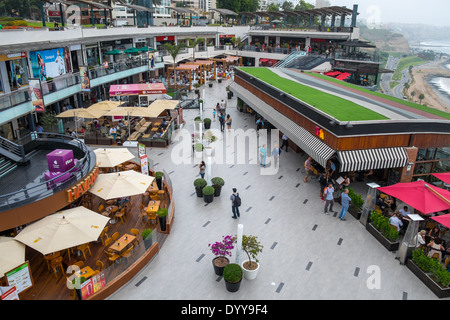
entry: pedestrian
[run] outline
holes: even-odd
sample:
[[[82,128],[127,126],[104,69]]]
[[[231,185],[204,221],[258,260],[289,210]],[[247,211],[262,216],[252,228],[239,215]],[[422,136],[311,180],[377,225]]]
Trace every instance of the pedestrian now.
[[[222,112],[219,116],[220,128],[220,129],[223,133],[224,129],[225,121],[224,115]]]
[[[257,132],[258,134],[259,132],[259,130],[263,128],[264,124],[264,123],[261,117],[260,116],[256,122],[257,128],[256,126]]]
[[[282,150],[285,145],[286,148],[286,152],[288,152],[288,139],[286,135],[284,133],[282,136],[282,144],[281,148]]]
[[[279,148],[278,143],[272,150],[272,154],[274,161],[275,168],[276,167],[280,166],[279,165],[279,157],[281,153],[281,149]]]
[[[329,215],[328,211],[328,207],[330,212],[334,213],[334,211],[332,210],[334,203],[334,199],[333,195],[334,191],[333,184],[331,183],[329,183],[327,188],[324,189],[325,204],[324,209],[325,214]]]
[[[235,219],[237,219],[237,217],[240,217],[239,207],[241,204],[241,200],[236,188],[233,188],[232,190],[233,192],[230,198],[232,205],[232,210],[233,214],[232,218]]]
[[[232,119],[228,113],[226,120],[226,124],[228,129],[228,132],[230,132],[232,121]]]
[[[213,118],[215,122],[216,115],[216,111],[217,110],[213,109]]]
[[[347,188],[345,188],[341,195],[341,209],[338,216],[342,221],[346,221],[345,216],[349,207],[351,200],[351,199],[348,194],[349,193],[349,189]]]
[[[42,133],[43,132],[43,128],[39,123],[36,128],[36,130],[38,133]]]
[[[311,173],[312,173],[311,166],[312,157],[309,156],[305,162],[304,164],[305,168],[305,171],[306,175],[304,179],[304,182],[307,183],[308,178]]]
[[[260,162],[263,167],[266,167],[266,163],[267,149],[265,143],[261,148],[260,146],[259,152],[260,158]]]
[[[199,166],[200,172],[199,172],[202,179],[204,179],[205,172],[206,168],[205,162],[203,161],[202,160]]]
[[[325,188],[326,188],[330,181],[328,176],[326,172],[327,171],[323,171],[319,178],[320,188],[320,197],[323,201],[324,200],[323,196],[323,192]]]

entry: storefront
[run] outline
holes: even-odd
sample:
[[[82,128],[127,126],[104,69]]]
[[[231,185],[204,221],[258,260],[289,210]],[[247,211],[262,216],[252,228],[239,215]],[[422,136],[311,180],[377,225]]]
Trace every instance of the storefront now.
[[[21,52],[17,53],[0,55],[0,88],[1,92],[5,93],[13,91],[18,89],[24,86],[28,85],[27,63],[26,54],[25,52]]]
[[[169,36],[157,36],[155,37],[156,45],[157,50],[161,50],[164,49],[164,44],[168,43],[174,45],[175,41],[175,36],[173,35]]]

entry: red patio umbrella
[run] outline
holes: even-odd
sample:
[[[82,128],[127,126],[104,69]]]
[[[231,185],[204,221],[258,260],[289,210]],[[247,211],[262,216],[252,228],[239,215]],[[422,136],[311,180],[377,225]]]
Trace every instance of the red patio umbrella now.
[[[450,228],[450,214],[446,214],[444,215],[432,217],[430,218],[432,219],[448,228]]]
[[[389,186],[376,188],[379,190],[400,200],[423,213],[428,214],[445,210],[450,209],[450,192],[446,190],[434,186],[421,180],[408,183],[399,183]]]
[[[448,173],[433,173],[431,174],[445,183],[448,184],[450,184],[450,172],[446,172]]]

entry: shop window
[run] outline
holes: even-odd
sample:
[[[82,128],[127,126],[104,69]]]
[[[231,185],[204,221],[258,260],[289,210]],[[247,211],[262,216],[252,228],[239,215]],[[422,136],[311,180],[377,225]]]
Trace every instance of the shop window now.
[[[434,167],[433,165],[432,172],[435,173],[446,172],[450,172],[450,160],[441,160],[443,161],[438,161],[434,162]]]
[[[435,159],[437,160],[440,159],[450,159],[450,147],[445,147],[447,148],[438,148],[437,150]]]
[[[432,163],[417,163],[415,166],[414,171],[414,175],[427,174],[431,173]]]
[[[416,161],[421,161],[434,160],[436,149],[434,148],[430,149],[419,149]]]

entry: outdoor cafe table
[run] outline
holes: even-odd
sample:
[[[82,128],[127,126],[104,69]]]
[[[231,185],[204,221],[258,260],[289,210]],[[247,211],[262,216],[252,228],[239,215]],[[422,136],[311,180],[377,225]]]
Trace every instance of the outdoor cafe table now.
[[[81,269],[77,272],[75,272],[75,275],[80,277],[82,276],[87,279],[91,277],[95,274],[95,272],[91,267],[87,266]]]
[[[109,249],[115,251],[119,254],[131,243],[136,239],[136,236],[128,234],[126,234],[122,236],[115,242],[109,248]]]
[[[159,191],[159,189],[155,181],[153,181],[152,185],[147,190],[151,193],[155,193]]]
[[[146,212],[149,213],[156,213],[159,209],[159,205],[151,205],[149,204],[146,209]]]

